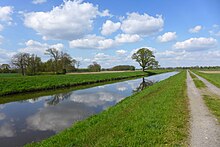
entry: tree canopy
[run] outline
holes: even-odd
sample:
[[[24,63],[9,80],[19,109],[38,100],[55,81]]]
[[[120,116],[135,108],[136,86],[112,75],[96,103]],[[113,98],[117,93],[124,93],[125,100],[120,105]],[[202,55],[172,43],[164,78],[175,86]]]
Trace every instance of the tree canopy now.
[[[158,61],[155,60],[155,57],[152,51],[146,48],[142,48],[140,49],[132,55],[132,59],[139,63],[139,64],[142,68],[143,72],[147,67],[147,69],[151,68],[158,67]]]
[[[96,62],[93,62],[93,64],[89,65],[88,68],[90,72],[100,72],[101,70],[101,65]]]

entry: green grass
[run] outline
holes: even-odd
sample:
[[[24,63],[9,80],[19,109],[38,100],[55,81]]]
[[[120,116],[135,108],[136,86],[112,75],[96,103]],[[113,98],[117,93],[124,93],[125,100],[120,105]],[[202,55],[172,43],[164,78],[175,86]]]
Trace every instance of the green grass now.
[[[206,85],[200,80],[192,73],[190,71],[190,76],[191,76],[197,88],[201,89],[202,88],[206,88]]]
[[[188,108],[188,99],[186,95],[186,72],[182,72],[176,75],[147,88],[141,92],[128,97],[113,107],[99,114],[77,123],[70,128],[41,142],[30,144],[26,146],[100,146],[170,146],[187,146],[189,113]]]
[[[23,75],[16,73],[0,73],[0,78],[11,77],[21,77]]]
[[[207,95],[204,95],[204,99],[206,104],[211,111],[217,118],[220,124],[220,101],[219,97]]]
[[[202,77],[206,79],[213,84],[220,88],[220,74],[216,73],[202,73],[198,71],[194,71],[195,73]]]
[[[68,75],[55,75],[27,76],[23,77],[15,76],[8,76],[10,77],[5,76],[1,77],[0,80],[0,95],[17,94],[15,93],[29,92],[43,90],[55,89],[60,88],[75,86],[82,85],[86,85],[95,83],[111,81],[116,80],[123,79],[145,75],[145,76],[159,73],[166,72],[166,70],[160,70],[156,71],[156,69],[153,73],[153,71],[147,72],[139,72],[141,71],[136,72],[132,72],[114,73],[93,74],[88,74]]]

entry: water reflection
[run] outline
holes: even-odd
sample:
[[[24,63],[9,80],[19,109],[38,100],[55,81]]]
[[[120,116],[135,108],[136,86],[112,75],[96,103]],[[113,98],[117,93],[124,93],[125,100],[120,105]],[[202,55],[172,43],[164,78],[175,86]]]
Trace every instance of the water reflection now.
[[[4,113],[0,113],[0,120],[4,120],[6,116]]]
[[[66,102],[60,104],[55,107],[51,107],[51,106],[40,109],[38,112],[33,115],[32,115],[26,119],[27,127],[28,129],[42,131],[53,131],[58,132],[69,126],[73,123],[78,120],[82,120],[84,118],[93,114],[94,114],[94,111],[90,108],[85,106],[85,105],[78,103],[70,102]]]
[[[168,73],[154,76],[121,82],[79,90],[73,91],[35,98],[24,101],[14,102],[5,104],[0,106],[0,144],[3,146],[21,146],[27,143],[34,141],[38,141],[48,137],[70,126],[75,122],[86,118],[92,115],[100,112],[104,110],[109,107],[114,105],[133,93],[138,92],[151,85],[155,82],[165,79],[177,73],[173,72],[172,73]]]
[[[145,79],[143,76],[142,81],[139,86],[135,89],[133,91],[134,93],[139,92],[145,89],[145,88],[150,86],[154,84],[154,82],[146,79]]]
[[[1,125],[0,128],[0,137],[13,137],[15,135],[15,131],[12,125],[8,123],[5,123]]]
[[[60,93],[62,94],[57,94],[53,95],[50,99],[46,100],[48,105],[55,105],[64,100],[69,98],[71,94],[72,93]]]

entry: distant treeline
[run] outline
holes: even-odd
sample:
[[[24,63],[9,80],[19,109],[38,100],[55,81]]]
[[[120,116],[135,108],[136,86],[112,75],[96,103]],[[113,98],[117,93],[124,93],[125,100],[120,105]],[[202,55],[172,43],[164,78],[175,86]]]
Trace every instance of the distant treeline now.
[[[50,59],[45,62],[42,61],[41,58],[34,54],[24,53],[18,53],[13,56],[11,60],[11,64],[4,64],[0,65],[0,73],[20,73],[23,75],[31,75],[52,74],[64,74],[68,72],[75,72],[79,70],[79,66],[81,65],[80,61],[78,61],[74,59],[67,53],[57,50],[59,49],[54,48],[51,48],[47,49],[45,54],[51,57]],[[86,70],[92,72],[96,72],[101,71],[101,65],[95,62],[91,63]]]
[[[190,67],[168,67],[164,68],[160,67],[159,69],[191,69],[204,70],[220,70],[220,66],[190,66],[192,67],[188,66]]]
[[[135,67],[130,65],[119,65],[115,66],[111,68],[104,69],[104,68],[101,70],[106,71],[122,71],[131,70],[135,70]]]

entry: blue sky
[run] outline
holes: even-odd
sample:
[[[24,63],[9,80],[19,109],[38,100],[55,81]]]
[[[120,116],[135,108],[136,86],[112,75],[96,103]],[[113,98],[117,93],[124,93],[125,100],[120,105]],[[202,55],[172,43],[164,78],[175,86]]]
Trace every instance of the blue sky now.
[[[106,68],[121,64],[126,64],[138,66],[138,64],[131,60],[131,55],[139,48],[146,47],[154,51],[157,60],[162,67],[189,66],[207,66],[220,65],[220,47],[219,43],[220,39],[220,0],[187,0],[183,1],[171,0],[156,0],[152,1],[140,0],[137,1],[133,0],[113,0],[109,1],[103,0],[66,1],[60,0],[33,0],[25,1],[5,0],[0,0],[0,64],[5,63],[9,63],[12,56],[19,52],[35,53],[45,61],[50,58],[43,53],[48,47],[55,47],[68,53],[74,58],[81,61],[81,67],[86,67],[94,61]]]

